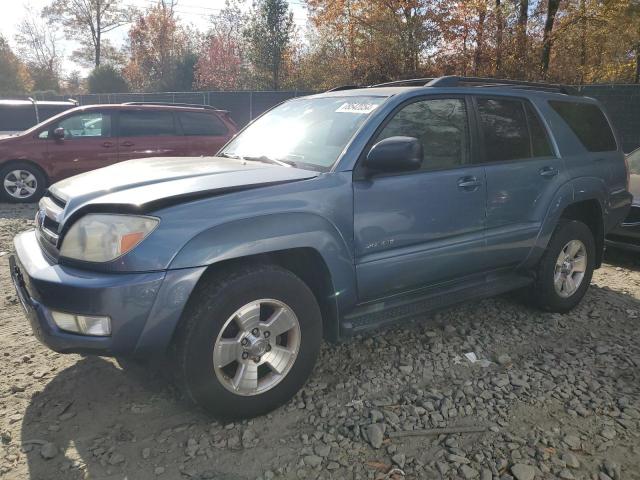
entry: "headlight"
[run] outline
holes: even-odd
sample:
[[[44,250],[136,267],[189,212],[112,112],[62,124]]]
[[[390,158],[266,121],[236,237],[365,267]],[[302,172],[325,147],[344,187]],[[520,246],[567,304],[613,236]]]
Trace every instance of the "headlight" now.
[[[87,214],[73,224],[63,239],[60,256],[86,261],[99,262],[105,262],[113,260],[130,251],[155,229],[160,220],[154,217],[113,214]]]

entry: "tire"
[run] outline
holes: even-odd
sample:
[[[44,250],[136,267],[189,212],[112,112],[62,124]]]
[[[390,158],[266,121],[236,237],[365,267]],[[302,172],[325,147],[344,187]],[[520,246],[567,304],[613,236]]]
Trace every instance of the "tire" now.
[[[306,381],[314,366],[322,339],[322,322],[320,310],[314,295],[305,283],[289,271],[274,265],[256,265],[226,270],[203,280],[194,292],[186,308],[174,343],[173,358],[176,380],[191,400],[217,418],[248,418],[268,413],[291,399]],[[279,311],[278,322],[270,323]],[[251,380],[257,373],[258,381]],[[291,329],[279,334],[286,327]]]
[[[536,307],[548,312],[565,313],[573,309],[581,300],[589,287],[592,277],[594,268],[596,247],[592,232],[584,223],[573,220],[563,220],[558,225],[537,268],[536,280],[530,293],[529,298]],[[569,263],[564,263],[560,257],[568,258],[577,249],[575,255]],[[580,277],[579,273],[583,265],[584,269]]]
[[[14,162],[0,168],[0,198],[5,201],[13,203],[30,203],[38,201],[45,192],[47,181],[46,177],[42,171],[37,167],[27,162]]]

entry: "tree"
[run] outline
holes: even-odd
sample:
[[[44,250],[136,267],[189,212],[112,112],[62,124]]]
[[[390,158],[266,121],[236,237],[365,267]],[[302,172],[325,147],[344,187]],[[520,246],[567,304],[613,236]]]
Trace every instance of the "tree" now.
[[[60,39],[47,22],[43,21],[32,9],[27,8],[23,19],[18,26],[18,32],[15,38],[18,47],[17,51],[26,64],[34,83],[34,90],[49,90],[58,91],[60,87],[60,80],[61,58],[58,46]]]
[[[90,74],[87,79],[89,93],[120,93],[128,91],[128,87],[126,82],[120,71],[112,65],[106,64],[95,68]]]
[[[133,88],[139,90],[148,90],[174,91],[185,87],[185,78],[190,78],[191,84],[187,87],[190,89],[193,82],[193,70],[196,60],[192,53],[195,49],[190,40],[194,35],[188,31],[178,23],[174,15],[173,2],[167,3],[161,1],[143,13],[138,15],[129,31],[129,61],[124,69],[123,74]]]
[[[113,47],[104,39],[104,35],[128,23],[134,11],[132,7],[128,7],[120,0],[53,0],[52,4],[44,9],[43,14],[48,20],[51,25],[62,26],[67,36],[79,42],[81,47],[74,52],[74,58],[84,63],[91,63],[96,67],[100,66],[105,53],[113,53]]]
[[[547,13],[544,28],[543,41],[541,59],[541,74],[543,78],[546,78],[548,72],[552,46],[553,42],[552,33],[556,15],[560,5],[560,0],[548,0]]]
[[[31,91],[33,84],[27,69],[25,65],[19,60],[11,49],[8,43],[4,37],[0,35],[0,95],[8,95],[23,94]]]
[[[70,95],[72,96],[82,94],[84,90],[84,80],[81,76],[81,72],[77,70],[73,70],[65,79],[62,91],[65,95]]]
[[[249,25],[244,33],[248,43],[248,53],[249,59],[255,71],[258,80],[270,85],[272,89],[276,90],[280,89],[283,59],[290,42],[294,26],[293,15],[290,11],[286,0],[258,0],[250,19]]]
[[[211,17],[209,30],[200,48],[197,62],[195,68],[195,86],[200,89],[233,90],[241,89],[249,84],[248,75],[245,62],[246,52],[242,26],[248,24],[248,16],[242,11],[238,0],[227,0],[225,7],[218,14]]]

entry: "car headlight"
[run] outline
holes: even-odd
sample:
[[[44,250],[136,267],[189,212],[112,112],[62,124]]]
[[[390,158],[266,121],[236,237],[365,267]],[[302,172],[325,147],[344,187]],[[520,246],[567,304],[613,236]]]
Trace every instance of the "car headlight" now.
[[[97,262],[105,262],[113,260],[132,250],[137,245],[155,229],[159,223],[159,219],[154,217],[116,214],[87,214],[73,224],[63,239],[60,255],[64,257],[86,261]]]

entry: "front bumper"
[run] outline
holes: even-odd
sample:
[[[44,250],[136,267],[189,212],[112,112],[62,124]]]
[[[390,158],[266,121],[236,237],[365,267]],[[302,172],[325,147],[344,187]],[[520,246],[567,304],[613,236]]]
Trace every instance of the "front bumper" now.
[[[137,355],[165,351],[191,291],[204,269],[200,268],[140,273],[98,273],[71,268],[53,263],[42,251],[37,241],[34,230],[17,235],[14,241],[16,256],[10,258],[11,276],[19,298],[30,322],[35,336],[44,344],[55,351],[65,353],[86,353],[115,356]],[[95,337],[66,332],[59,329],[53,321],[51,310],[88,315],[105,315],[111,318],[111,335],[107,337]]]

